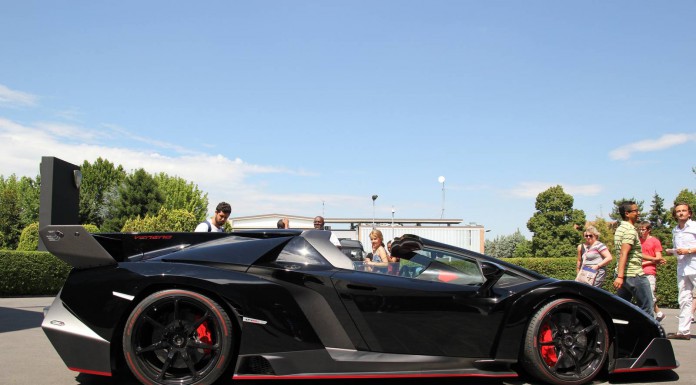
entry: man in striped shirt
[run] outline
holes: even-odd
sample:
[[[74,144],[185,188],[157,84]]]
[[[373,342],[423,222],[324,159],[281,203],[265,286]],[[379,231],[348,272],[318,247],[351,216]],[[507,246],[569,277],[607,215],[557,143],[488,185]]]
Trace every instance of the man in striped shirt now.
[[[642,249],[639,236],[635,226],[639,216],[639,212],[636,202],[628,201],[619,204],[619,210],[622,220],[615,233],[614,239],[617,255],[619,256],[616,271],[617,275],[613,285],[617,290],[617,295],[628,301],[635,297],[637,306],[654,318],[654,306],[650,284],[642,269]]]

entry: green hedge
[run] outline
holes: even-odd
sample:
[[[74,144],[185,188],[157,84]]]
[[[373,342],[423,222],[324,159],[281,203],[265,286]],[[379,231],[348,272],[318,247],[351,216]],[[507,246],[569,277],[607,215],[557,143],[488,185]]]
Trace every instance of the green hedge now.
[[[55,295],[61,287],[70,270],[70,266],[47,252],[0,250],[0,296],[41,295]],[[507,258],[506,261],[554,278],[571,280],[575,278],[576,258]],[[667,256],[667,264],[659,267],[657,277],[657,288],[658,306],[668,308],[678,308],[678,293],[676,281],[676,257]],[[603,288],[610,292],[615,293],[613,286],[613,271],[616,261],[607,267],[608,275]]]
[[[570,258],[506,258],[504,261],[535,271],[547,276],[559,279],[572,280],[576,277],[575,269],[577,260],[574,256]],[[676,280],[676,275],[677,261],[675,256],[666,256],[667,263],[658,267],[656,280],[657,282],[656,294],[658,306],[668,308],[678,308],[678,292]],[[603,286],[604,289],[615,294],[616,290],[613,288],[614,274],[614,270],[617,261],[615,257],[611,264],[607,266],[607,277]]]
[[[70,270],[70,266],[48,252],[28,251],[0,250],[0,296],[47,295],[55,295],[62,286]]]

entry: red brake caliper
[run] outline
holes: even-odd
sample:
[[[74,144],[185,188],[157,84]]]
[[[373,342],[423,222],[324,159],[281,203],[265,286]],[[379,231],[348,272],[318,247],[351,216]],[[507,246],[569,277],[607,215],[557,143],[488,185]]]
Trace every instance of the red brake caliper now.
[[[540,349],[540,353],[547,365],[552,366],[556,364],[558,359],[556,352],[555,346],[551,344],[545,345],[541,345],[545,343],[549,343],[553,341],[553,334],[551,329],[546,322],[541,328],[539,338]]]
[[[211,344],[212,340],[211,333],[207,325],[207,321],[204,321],[196,330],[197,334],[200,341],[207,344]],[[206,354],[210,353],[210,349],[203,349]]]

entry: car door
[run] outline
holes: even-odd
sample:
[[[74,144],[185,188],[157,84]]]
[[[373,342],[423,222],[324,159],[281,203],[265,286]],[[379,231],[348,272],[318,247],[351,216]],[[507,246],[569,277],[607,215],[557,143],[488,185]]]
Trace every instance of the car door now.
[[[484,280],[479,264],[475,259],[458,256],[435,250],[420,250],[412,259],[402,260],[399,269],[388,269],[399,273],[397,275],[385,274],[376,268],[372,271],[342,270],[332,276],[333,283],[344,305],[371,351],[388,353],[467,357],[489,357],[502,319],[503,312],[495,298],[489,297],[479,291]]]

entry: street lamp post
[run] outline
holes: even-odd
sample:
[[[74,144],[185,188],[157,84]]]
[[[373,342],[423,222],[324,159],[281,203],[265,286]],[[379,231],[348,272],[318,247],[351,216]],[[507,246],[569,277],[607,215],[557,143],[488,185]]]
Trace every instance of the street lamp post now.
[[[394,206],[392,206],[391,213],[392,214],[391,229],[392,234],[391,238],[392,240],[395,238],[394,233],[394,219],[395,211]]]
[[[440,176],[438,179],[438,182],[442,184],[442,200],[441,219],[445,218],[444,217],[445,205],[445,178],[444,176]]]
[[[372,227],[374,230],[375,226],[375,202],[378,197],[378,195],[374,194],[376,195],[372,195],[373,207],[373,214]]]

